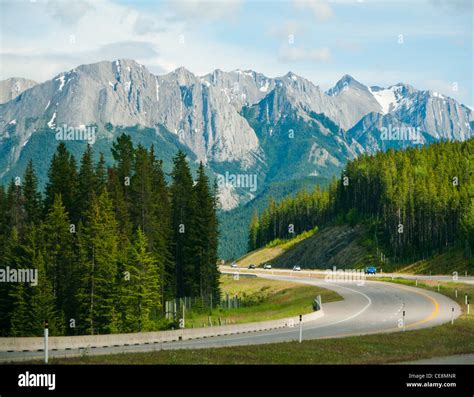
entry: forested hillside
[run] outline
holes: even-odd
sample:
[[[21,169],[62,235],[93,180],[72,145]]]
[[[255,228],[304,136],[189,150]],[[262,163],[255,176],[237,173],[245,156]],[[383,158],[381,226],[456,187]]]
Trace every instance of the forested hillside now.
[[[33,162],[29,163],[24,176],[13,179],[7,188],[0,186],[0,268],[6,271],[32,268],[38,270],[38,286],[26,283],[0,282],[0,331],[1,335],[22,336],[41,335],[44,321],[48,321],[52,335],[73,334],[100,334],[114,332],[137,332],[157,329],[163,322],[164,301],[179,297],[199,297],[203,300],[220,300],[219,277],[217,266],[217,228],[215,187],[211,186],[202,163],[198,169],[197,178],[193,178],[184,153],[180,151],[175,155],[170,185],[166,182],[161,160],[156,158],[153,147],[134,146],[129,136],[122,134],[114,143],[111,149],[115,164],[107,170],[103,154],[95,164],[91,145],[83,154],[79,164],[63,143],[58,146],[50,164],[44,199],[38,189]]]
[[[399,151],[390,150],[384,153],[380,152],[372,156],[364,155],[348,163],[338,180],[334,180],[327,189],[321,190],[318,185],[312,193],[302,191],[294,198],[287,198],[278,203],[272,201],[260,217],[254,216],[249,228],[249,250],[261,247],[276,238],[289,238],[306,230],[334,223],[367,224],[371,232],[369,237],[375,246],[394,262],[413,261],[455,248],[462,250],[463,254],[471,259],[474,251],[474,190],[472,177],[474,169],[474,138],[463,142],[442,142],[427,146]]]

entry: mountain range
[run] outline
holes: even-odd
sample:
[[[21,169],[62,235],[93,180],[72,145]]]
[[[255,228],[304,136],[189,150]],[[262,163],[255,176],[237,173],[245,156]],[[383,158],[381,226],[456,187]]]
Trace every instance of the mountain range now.
[[[33,157],[40,181],[45,181],[48,164],[57,144],[56,134],[58,130],[94,128],[94,151],[107,153],[111,143],[120,132],[128,132],[136,142],[155,145],[158,156],[164,159],[165,169],[171,165],[171,159],[178,148],[186,151],[193,162],[204,161],[211,175],[227,175],[219,187],[221,205],[224,210],[230,210],[259,196],[274,183],[309,178],[329,179],[341,169],[347,161],[363,154],[391,148],[397,149],[442,140],[465,140],[473,135],[474,111],[448,96],[433,91],[419,90],[405,83],[398,83],[386,88],[365,85],[348,75],[343,76],[333,87],[325,91],[307,79],[290,72],[283,76],[272,78],[250,70],[216,71],[200,77],[182,67],[164,75],[154,75],[144,66],[132,60],[122,59],[79,66],[42,83],[20,78],[12,78],[0,82],[0,179],[4,183],[14,176],[22,175],[28,160]],[[242,183],[234,183],[238,176],[256,175],[258,188],[252,189]],[[74,153],[80,154],[87,142],[71,140],[66,143]]]

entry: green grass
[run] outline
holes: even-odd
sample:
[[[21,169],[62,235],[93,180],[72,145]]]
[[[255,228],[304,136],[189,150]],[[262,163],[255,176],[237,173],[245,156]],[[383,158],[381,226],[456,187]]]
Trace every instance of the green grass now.
[[[311,230],[303,232],[293,238],[289,239],[277,239],[273,240],[266,245],[265,248],[281,248],[282,250],[286,250],[290,249],[300,242],[314,235],[318,231],[318,227],[316,227]]]
[[[450,274],[454,271],[457,271],[462,276],[466,270],[472,275],[474,268],[473,260],[470,261],[463,253],[461,249],[453,249],[444,253],[438,254],[428,259],[418,261],[408,266],[397,266],[396,270],[403,273],[420,274],[429,274],[430,272],[434,275],[439,274]],[[386,271],[389,271],[388,267]]]
[[[52,359],[51,363],[66,364],[233,364],[374,364],[391,363],[465,353],[474,353],[474,314],[472,310],[469,316],[464,312],[453,324],[446,324],[432,328],[387,334],[305,341],[301,344],[294,342],[225,348],[166,351],[160,351],[145,353],[134,353],[62,359]],[[458,301],[463,309],[464,292],[474,297],[474,286],[457,283],[442,283],[440,292],[454,299],[454,289],[458,288]],[[437,283],[419,283],[418,287],[437,290]],[[397,279],[393,281],[408,285],[414,285],[415,281]]]
[[[313,312],[312,304],[317,295],[320,294],[323,302],[330,302],[342,299],[336,292],[318,287],[283,281],[271,280],[255,277],[241,277],[235,281],[232,276],[222,275],[221,280],[221,288],[224,296],[228,293],[230,297],[237,295],[246,306],[230,309],[217,308],[213,310],[211,316],[213,323],[217,324],[219,317],[224,324],[224,320],[231,324],[271,320],[294,316]],[[209,313],[191,313],[187,316],[186,327],[200,327],[208,323]]]
[[[291,239],[275,239],[268,243],[265,247],[252,251],[239,259],[236,263],[241,267],[248,267],[248,265],[253,264],[257,266],[260,266],[274,259],[279,256],[285,251],[289,250],[304,240],[312,236],[318,231],[317,226],[313,229],[302,233]]]

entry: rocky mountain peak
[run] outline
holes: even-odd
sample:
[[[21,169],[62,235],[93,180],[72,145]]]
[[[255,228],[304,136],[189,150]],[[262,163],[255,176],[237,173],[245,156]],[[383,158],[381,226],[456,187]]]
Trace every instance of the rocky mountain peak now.
[[[368,87],[364,85],[355,79],[351,75],[345,74],[336,84],[336,85],[328,90],[326,94],[330,96],[336,96],[343,93],[349,89],[353,89],[357,90],[368,91]]]
[[[27,79],[19,77],[13,77],[5,80],[0,81],[0,104],[5,103],[19,96],[23,92],[34,86],[39,83],[32,80]]]

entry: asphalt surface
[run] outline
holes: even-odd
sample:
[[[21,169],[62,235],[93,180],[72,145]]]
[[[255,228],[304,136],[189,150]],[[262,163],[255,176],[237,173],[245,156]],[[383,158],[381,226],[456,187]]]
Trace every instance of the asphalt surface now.
[[[461,311],[457,303],[445,296],[431,291],[392,283],[372,281],[364,281],[362,285],[356,282],[343,282],[333,283],[320,279],[264,274],[259,276],[271,279],[291,281],[318,286],[336,291],[343,297],[343,301],[323,303],[324,316],[317,320],[303,324],[303,339],[318,339],[391,332],[400,332],[439,325],[459,316]],[[143,352],[164,349],[190,349],[261,344],[298,340],[300,327],[297,323],[294,328],[290,328],[189,340],[163,343],[90,349],[86,354],[105,354],[127,352]],[[0,362],[23,360],[40,359],[44,356],[42,352],[0,352]],[[50,351],[50,357],[78,356],[85,352],[76,350],[66,350]]]

